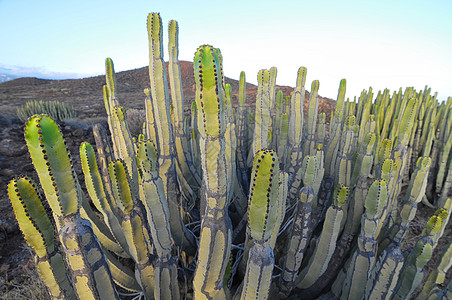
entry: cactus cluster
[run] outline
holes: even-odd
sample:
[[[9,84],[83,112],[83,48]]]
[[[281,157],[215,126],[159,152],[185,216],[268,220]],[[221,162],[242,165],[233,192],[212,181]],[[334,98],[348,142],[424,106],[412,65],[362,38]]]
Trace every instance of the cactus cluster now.
[[[116,97],[116,81],[112,59],[106,59],[106,84],[103,89],[111,141],[102,125],[94,126],[96,145],[81,143],[80,156],[88,196],[82,191],[58,125],[47,115],[34,115],[25,126],[25,139],[51,213],[47,214],[37,185],[27,178],[13,179],[8,186],[8,192],[20,227],[28,244],[35,249],[37,268],[54,299],[116,299],[127,296],[143,297],[147,299],[276,299],[294,296],[305,299],[314,299],[325,293],[336,299],[408,299],[424,278],[423,269],[443,233],[451,212],[452,161],[449,157],[452,140],[452,98],[440,104],[428,89],[418,92],[412,88],[390,94],[388,89],[374,96],[372,89],[363,92],[357,101],[345,100],[346,80],[340,82],[336,107],[327,130],[325,114],[318,114],[319,81],[313,81],[306,116],[303,111],[307,68],[299,68],[294,94],[284,96],[276,87],[277,68],[259,71],[256,107],[245,107],[245,74],[241,72],[237,107],[233,107],[231,86],[225,85],[220,50],[209,45],[202,45],[196,51],[193,64],[196,86],[196,100],[192,103],[190,116],[184,115],[184,100],[178,57],[178,25],[176,21],[169,22],[169,63],[167,71],[163,57],[163,26],[160,14],[152,13],[148,16],[150,88],[145,90],[146,121],[139,137],[131,137],[123,107]],[[421,291],[422,299],[437,299],[452,296],[452,287],[443,288],[445,274],[451,265],[451,249],[449,245]],[[439,208],[428,222],[425,230],[413,248],[404,247],[404,240],[420,201]]]
[[[52,118],[57,121],[62,121],[73,118],[77,118],[77,114],[73,107],[63,102],[55,101],[28,101],[23,105],[17,108],[16,112],[18,117],[22,122],[27,122],[28,118],[36,114],[46,114]]]

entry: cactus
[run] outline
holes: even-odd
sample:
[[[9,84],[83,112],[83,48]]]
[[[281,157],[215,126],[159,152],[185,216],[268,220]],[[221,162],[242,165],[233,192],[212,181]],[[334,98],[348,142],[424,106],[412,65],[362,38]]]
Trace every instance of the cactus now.
[[[304,179],[305,186],[300,190],[300,199],[297,204],[297,208],[293,224],[292,233],[289,240],[289,244],[282,271],[279,283],[281,292],[287,296],[294,287],[301,264],[312,232],[313,222],[311,222],[312,214],[312,203],[316,194],[314,191],[312,186],[316,179],[319,167],[316,156],[306,156],[303,161],[303,167],[302,176]]]
[[[224,112],[224,105],[225,99],[221,61],[221,56],[219,50],[210,46],[204,45],[197,49],[194,61],[195,76],[197,87],[197,93],[196,97],[199,117],[198,124],[200,135],[201,163],[203,170],[203,178],[205,193],[202,197],[205,210],[201,225],[200,248],[198,255],[198,262],[193,284],[195,297],[210,299],[208,298],[222,299],[226,297],[222,281],[229,258],[231,245],[231,225],[227,210],[228,181],[227,183],[226,149],[225,134],[226,128]],[[211,263],[214,259],[215,264]]]
[[[55,101],[27,101],[24,105],[18,107],[16,113],[18,117],[22,122],[26,122],[28,118],[36,114],[46,114],[51,117],[55,120],[60,121],[64,121],[68,119],[76,118],[77,114],[73,107],[63,102]]]
[[[256,108],[255,123],[253,144],[252,145],[250,154],[250,158],[260,149],[267,148],[269,145],[269,137],[268,139],[269,130],[271,127],[271,118],[270,111],[271,107],[270,88],[270,74],[268,70],[260,70],[258,74],[258,91],[256,99]]]
[[[38,272],[43,279],[52,297],[56,299],[62,299],[65,297],[69,299],[75,299],[75,295],[73,286],[66,273],[63,257],[58,250],[54,234],[54,229],[48,217],[42,204],[42,200],[36,189],[34,182],[27,178],[13,179],[8,186],[8,193],[12,203],[15,214],[26,241],[36,252],[36,261]]]
[[[30,118],[25,129],[25,138],[45,197],[40,196],[38,187],[28,178],[13,179],[8,186],[8,193],[21,229],[27,241],[35,251],[38,270],[54,299],[113,299],[132,295],[149,299],[218,299],[317,298],[327,291],[341,299],[410,298],[423,277],[422,267],[428,262],[450,218],[451,208],[452,165],[449,156],[452,127],[452,99],[440,105],[428,88],[418,92],[412,88],[391,92],[363,91],[359,97],[345,99],[346,80],[341,80],[335,110],[326,133],[326,115],[318,112],[319,82],[313,80],[306,118],[303,112],[305,95],[306,67],[298,70],[296,87],[291,97],[276,89],[276,67],[259,71],[255,112],[246,105],[246,85],[244,71],[240,75],[237,110],[233,107],[233,87],[224,83],[221,51],[209,45],[200,46],[193,57],[197,100],[192,103],[190,116],[184,114],[184,102],[178,55],[178,23],[169,21],[169,65],[167,70],[164,62],[162,21],[158,13],[148,15],[150,89],[144,89],[146,116],[143,133],[135,139],[130,134],[125,111],[116,95],[117,89],[113,61],[106,58],[106,84],[102,89],[112,145],[103,126],[94,126],[96,147],[84,142],[79,148],[88,199],[80,187],[58,126],[49,117],[40,115]],[[439,208],[430,220],[415,247],[400,252],[409,224],[414,217],[420,201]],[[421,293],[424,298],[442,297],[451,291],[438,288],[450,263],[450,251],[446,251]],[[117,293],[117,286],[133,294]],[[44,210],[46,200],[51,211]]]
[[[190,249],[194,243],[193,237],[187,231],[183,225],[180,214],[178,201],[180,192],[176,180],[176,174],[174,161],[173,130],[170,122],[169,109],[169,100],[166,69],[163,59],[162,31],[163,31],[161,18],[159,14],[155,13],[148,14],[147,24],[149,40],[149,47],[150,53],[149,62],[150,89],[152,102],[152,106],[147,108],[153,110],[147,114],[154,116],[156,127],[156,135],[157,141],[154,141],[159,152],[159,172],[164,184],[165,194],[167,198],[170,216],[171,233],[176,244],[183,245],[183,249],[190,252]],[[147,129],[148,133],[152,129]],[[176,48],[178,43],[175,43]]]
[[[344,213],[343,208],[349,196],[349,188],[343,185],[339,185],[336,189],[332,206],[327,211],[324,226],[318,242],[315,251],[310,259],[307,267],[300,274],[297,286],[300,288],[308,288],[325,272],[334,251],[337,238],[339,233],[342,220]]]
[[[44,115],[36,115],[28,120],[25,131],[25,136],[28,148],[47,200],[52,210],[55,223],[55,229],[50,226],[51,222],[47,218],[36,190],[30,182],[25,179],[13,180],[9,186],[9,194],[12,202],[20,202],[23,197],[28,199],[23,201],[22,209],[17,205],[13,204],[17,212],[23,211],[27,218],[22,217],[18,219],[26,235],[37,236],[27,240],[37,253],[40,269],[45,273],[46,283],[54,297],[64,297],[65,293],[68,298],[77,297],[87,299],[106,298],[113,299],[118,298],[107,262],[98,241],[93,232],[90,222],[81,218],[79,213],[83,196],[61,133],[59,127],[51,118]],[[47,251],[53,248],[54,238],[51,234],[53,230],[57,230],[57,237],[62,250]],[[27,233],[26,229],[27,223],[33,224],[34,232]],[[65,270],[61,263],[61,253],[64,253],[64,260],[69,269]],[[71,279],[72,285],[65,280],[65,275]],[[51,265],[45,262],[51,261]],[[53,270],[53,276],[49,271]]]
[[[428,294],[434,289],[435,285],[439,285],[443,284],[444,280],[445,280],[448,269],[450,269],[452,262],[451,258],[452,250],[452,244],[450,243],[445,249],[442,254],[440,259],[435,269],[431,273],[428,278],[421,293],[418,296],[419,299],[427,298]]]
[[[275,151],[265,149],[257,152],[254,158],[252,176],[249,197],[248,221],[250,235],[253,240],[254,244],[250,249],[243,289],[241,299],[267,299],[269,292],[274,262],[274,258],[272,248],[270,242],[275,226],[280,227],[277,224],[282,218],[278,216],[279,199],[278,195],[279,181],[279,164]]]
[[[302,140],[303,110],[305,95],[305,84],[307,72],[306,68],[302,67],[298,69],[297,81],[297,85],[291,99],[288,133],[288,144],[286,168],[289,175],[289,202],[292,203],[295,201],[296,195],[301,185],[301,168],[300,168],[303,157],[303,151],[301,142]]]
[[[368,280],[367,281],[364,297],[366,299],[390,299],[393,294],[393,290],[397,282],[398,277],[404,261],[403,255],[398,247],[390,247],[385,250],[380,257],[378,262],[371,272]]]
[[[387,199],[387,183],[383,180],[375,180],[371,186],[365,200],[365,213],[362,218],[361,225],[361,232],[358,238],[358,247],[351,259],[346,272],[347,276],[342,289],[341,299],[360,299],[364,294],[366,286],[367,278],[366,274],[372,269],[375,264],[376,250],[376,243],[378,222],[381,222],[381,215]]]

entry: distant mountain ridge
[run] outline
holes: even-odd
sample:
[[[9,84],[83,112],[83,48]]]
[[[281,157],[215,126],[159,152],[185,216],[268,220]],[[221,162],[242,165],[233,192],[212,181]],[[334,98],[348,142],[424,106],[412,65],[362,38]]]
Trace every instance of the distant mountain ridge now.
[[[0,83],[23,77],[33,77],[45,79],[57,79],[59,80],[69,78],[79,79],[87,76],[83,74],[74,73],[62,72],[52,72],[46,71],[41,68],[27,67],[13,66],[9,67],[0,65]]]
[[[6,74],[0,74],[0,83],[12,80],[18,78],[20,77],[16,75]]]

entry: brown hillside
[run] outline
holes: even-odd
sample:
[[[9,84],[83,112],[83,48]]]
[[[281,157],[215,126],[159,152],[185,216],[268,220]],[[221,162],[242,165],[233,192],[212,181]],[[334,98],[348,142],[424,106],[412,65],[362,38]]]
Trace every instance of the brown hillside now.
[[[41,100],[46,101],[55,100],[70,103],[79,114],[81,119],[105,115],[102,92],[102,87],[105,83],[105,77],[102,75],[80,79],[56,80],[50,80],[35,78],[20,78],[2,83],[0,83],[0,106],[3,114],[15,115],[16,108],[29,100]],[[140,68],[117,73],[117,96],[121,104],[127,107],[136,108],[140,109],[144,108],[144,95],[143,90],[149,86],[149,76],[147,67]],[[182,61],[180,63],[185,104],[189,105],[195,98],[193,67],[192,62]],[[326,98],[320,97],[319,106],[319,111],[328,113],[327,120],[329,120],[329,113],[336,102]],[[255,101],[257,86],[247,82],[247,104],[252,105]],[[233,103],[237,103],[237,96],[239,88],[239,81],[226,77],[225,82],[232,86],[233,96]],[[283,86],[278,86],[284,93],[284,95],[289,95],[293,91],[293,87]],[[307,107],[308,101],[305,102],[305,108]],[[309,99],[308,92],[305,99]]]

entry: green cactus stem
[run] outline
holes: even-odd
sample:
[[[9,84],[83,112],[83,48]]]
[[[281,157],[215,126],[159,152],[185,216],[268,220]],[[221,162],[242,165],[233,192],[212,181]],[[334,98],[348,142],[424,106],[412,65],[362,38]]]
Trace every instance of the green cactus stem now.
[[[227,179],[226,152],[231,150],[226,149],[225,134],[226,128],[224,110],[225,96],[221,63],[221,56],[219,50],[207,45],[202,45],[195,54],[194,63],[194,69],[196,85],[196,99],[198,111],[198,128],[200,136],[201,163],[203,170],[203,180],[205,189],[203,217],[201,225],[201,232],[198,255],[198,262],[193,283],[195,297],[201,299],[224,299],[226,295],[223,283],[223,279],[229,259],[231,244],[231,231],[232,227],[227,210],[228,183]]]
[[[301,271],[297,284],[297,287],[303,289],[308,288],[326,271],[329,262],[333,254],[341,227],[342,218],[344,214],[344,210],[343,208],[348,198],[350,189],[346,186],[340,185],[336,189],[332,206],[327,210],[324,225],[316,247],[307,267]]]
[[[318,97],[319,81],[314,79],[311,86],[311,92],[309,102],[309,106],[306,124],[305,126],[306,130],[304,144],[304,149],[303,153],[306,155],[315,155],[316,149],[317,138],[316,133],[317,124],[318,108]]]
[[[346,80],[342,79],[339,87],[336,107],[332,123],[330,125],[330,138],[329,143],[327,147],[327,151],[325,155],[325,164],[326,168],[325,171],[325,175],[329,177],[335,174],[335,160],[337,153],[339,149],[339,143],[341,135],[342,127],[342,120],[344,113],[344,101],[346,89]],[[361,126],[362,129],[365,126]]]
[[[59,127],[50,117],[43,115],[30,118],[25,127],[25,137],[28,148],[43,189],[54,216],[56,229],[60,240],[75,292],[82,299],[113,299],[118,298],[114,287],[109,268],[98,242],[93,233],[90,223],[79,216],[79,211],[83,196]]]
[[[295,282],[297,278],[299,270],[313,230],[311,221],[312,213],[312,205],[315,194],[312,186],[316,180],[319,165],[316,156],[306,156],[303,161],[303,167],[302,176],[304,179],[305,186],[300,190],[300,199],[297,204],[297,209],[293,223],[292,232],[289,238],[289,243],[287,252],[282,269],[279,282],[279,286],[282,293],[287,296],[295,286]]]
[[[181,74],[178,57],[179,48],[178,47],[178,34],[179,30],[178,23],[172,19],[168,25],[169,39],[168,47],[169,55],[168,71],[170,82],[172,104],[174,108],[174,141],[176,153],[176,159],[179,167],[175,170],[180,170],[179,179],[187,183],[181,186],[184,188],[186,195],[192,189],[200,186],[200,177],[195,166],[194,165],[193,158],[189,150],[188,143],[184,130],[184,101],[182,84],[181,79]]]
[[[241,297],[241,299],[267,299],[272,279],[272,274],[274,263],[274,257],[272,249],[270,246],[272,236],[275,229],[279,227],[277,223],[282,220],[278,195],[279,191],[279,164],[275,151],[264,149],[257,152],[253,161],[253,167],[249,197],[248,218],[249,233],[254,243],[249,252],[249,258],[247,263],[245,279]]]
[[[302,142],[303,134],[303,111],[305,95],[305,84],[307,71],[305,67],[300,67],[298,71],[297,80],[297,85],[291,98],[291,105],[289,119],[289,124],[287,157],[285,166],[289,176],[289,189],[288,202],[292,204],[296,202],[298,192],[302,185],[301,170],[303,155],[303,146]],[[313,87],[315,90],[315,83]]]
[[[57,247],[55,239],[54,229],[50,221],[42,204],[42,200],[36,189],[36,186],[32,180],[27,178],[12,179],[8,185],[8,194],[12,204],[16,218],[20,228],[28,245],[32,247],[36,254],[36,263],[38,272],[46,285],[51,296],[55,299],[76,299],[73,287],[66,272],[63,258]]]
[[[385,250],[380,257],[377,263],[369,275],[369,279],[366,284],[365,299],[391,299],[401,269],[403,265],[404,259],[399,247],[390,247]]]
[[[255,121],[254,136],[250,154],[249,155],[249,161],[251,162],[254,155],[257,151],[264,148],[268,148],[269,144],[269,131],[271,127],[271,122],[270,83],[270,72],[267,70],[260,70],[257,77],[258,81],[258,91],[256,97],[256,108]]]
[[[361,227],[361,232],[358,238],[358,248],[353,255],[346,272],[347,276],[342,288],[341,299],[361,299],[365,291],[367,279],[367,274],[373,267],[375,263],[377,248],[377,242],[376,244],[378,224],[381,220],[381,215],[386,204],[388,192],[385,180],[375,180],[369,189],[365,202],[365,213],[362,218]]]

